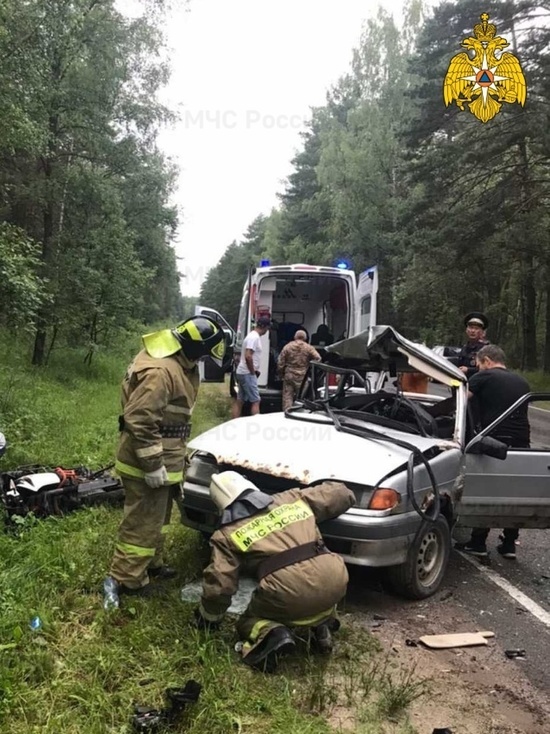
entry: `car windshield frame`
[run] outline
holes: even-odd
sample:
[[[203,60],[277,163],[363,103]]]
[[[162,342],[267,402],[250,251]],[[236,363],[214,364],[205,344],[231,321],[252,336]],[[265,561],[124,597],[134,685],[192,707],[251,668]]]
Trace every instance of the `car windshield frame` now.
[[[320,362],[311,362],[294,405],[285,412],[286,417],[301,420],[312,420],[312,415],[325,414],[334,425],[334,415],[371,425],[373,431],[381,436],[387,436],[383,431],[376,431],[375,427],[433,439],[446,443],[463,444],[457,439],[462,429],[460,412],[457,407],[452,438],[447,439],[428,433],[423,429],[419,410],[422,402],[438,403],[437,397],[422,393],[414,394],[396,390],[395,392],[372,388],[368,372],[359,372],[359,365],[346,367],[341,364],[331,364]],[[379,396],[380,400],[394,398],[407,406],[413,412],[416,423],[416,431],[413,424],[385,416],[353,409],[352,407],[337,407],[351,390],[357,395]],[[376,381],[377,387],[382,385],[392,376],[387,372],[381,372]],[[460,385],[456,392],[457,405],[466,397]],[[330,385],[330,375],[336,376],[336,385]],[[359,362],[349,357],[344,359],[347,364]]]

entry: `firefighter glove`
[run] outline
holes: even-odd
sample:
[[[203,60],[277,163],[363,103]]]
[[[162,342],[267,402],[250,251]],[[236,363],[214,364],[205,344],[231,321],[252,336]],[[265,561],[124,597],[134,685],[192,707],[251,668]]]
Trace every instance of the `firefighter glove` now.
[[[168,484],[168,474],[165,466],[163,465],[158,469],[152,472],[146,473],[145,472],[144,479],[148,486],[152,488],[158,488],[165,484]]]

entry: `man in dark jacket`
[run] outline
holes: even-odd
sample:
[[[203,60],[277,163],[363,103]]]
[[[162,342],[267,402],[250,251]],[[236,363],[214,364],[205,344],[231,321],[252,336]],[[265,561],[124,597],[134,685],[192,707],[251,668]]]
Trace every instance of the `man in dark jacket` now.
[[[485,345],[477,354],[478,372],[471,377],[468,384],[470,400],[474,408],[474,412],[482,429],[490,425],[522,396],[530,392],[529,383],[521,376],[506,369],[506,358],[502,349],[495,345]],[[514,448],[528,448],[530,444],[530,429],[528,419],[528,405],[525,403],[505,419],[490,433],[495,438]],[[486,528],[477,528],[472,531],[471,540],[460,548],[466,552],[479,557],[488,557],[486,542],[490,530]],[[502,542],[497,547],[498,552],[507,559],[516,559],[516,541],[520,532],[515,528],[503,529]]]
[[[486,338],[486,330],[488,327],[488,319],[482,312],[471,312],[465,316],[464,321],[468,341],[461,349],[456,363],[459,369],[466,374],[468,379],[478,371],[476,360],[477,354],[481,348],[488,344]]]
[[[313,487],[291,489],[274,495],[266,495],[237,472],[227,471],[213,476],[210,491],[212,498],[222,514],[220,527],[211,538],[212,559],[203,576],[203,594],[196,614],[198,627],[216,627],[224,616],[238,587],[239,573],[244,564],[255,575],[259,582],[248,607],[237,623],[237,630],[243,643],[242,651],[243,663],[270,673],[275,669],[278,656],[291,652],[296,647],[290,628],[310,628],[313,632],[313,643],[321,653],[329,653],[332,648],[331,632],[339,628],[335,606],[347,592],[348,574],[342,558],[324,546],[317,523],[340,515],[355,503],[354,493],[339,482],[327,481]]]

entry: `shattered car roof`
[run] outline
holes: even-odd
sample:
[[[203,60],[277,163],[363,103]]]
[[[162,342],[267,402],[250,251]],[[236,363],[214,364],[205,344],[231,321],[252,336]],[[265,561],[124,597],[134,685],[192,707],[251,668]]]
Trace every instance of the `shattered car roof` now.
[[[343,361],[373,372],[390,371],[394,369],[398,372],[418,371],[435,378],[448,385],[453,386],[466,382],[466,377],[456,366],[424,345],[413,342],[400,335],[392,326],[375,326],[354,336],[335,343],[325,349],[334,357],[328,361],[338,363]]]

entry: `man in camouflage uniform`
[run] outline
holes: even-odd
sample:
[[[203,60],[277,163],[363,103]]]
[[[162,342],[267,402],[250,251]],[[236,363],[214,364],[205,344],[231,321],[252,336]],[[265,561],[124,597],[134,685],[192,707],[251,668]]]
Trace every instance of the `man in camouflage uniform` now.
[[[469,378],[478,372],[477,361],[476,362],[477,354],[480,349],[489,343],[485,338],[488,325],[488,319],[482,312],[470,312],[464,319],[468,341],[461,349],[456,363],[459,369]]]
[[[207,355],[221,364],[225,348],[224,333],[212,320],[196,315],[172,330],[168,329],[143,336],[144,347],[129,367],[122,385],[122,414],[119,418],[121,432],[115,466],[122,479],[125,491],[124,511],[108,581],[114,582],[117,594],[152,596],[159,589],[149,585],[150,578],[167,579],[175,576],[175,571],[162,564],[163,532],[169,522],[174,491],[179,491],[182,482],[186,445],[190,432],[190,420],[199,388],[198,360]]]
[[[282,396],[282,406],[285,411],[292,406],[296,395],[308,370],[311,361],[320,361],[321,357],[314,347],[307,343],[307,336],[304,330],[298,330],[295,334],[293,341],[285,345],[280,354],[278,360],[278,371],[280,376],[283,381]]]
[[[221,514],[220,526],[211,539],[212,559],[204,573],[201,603],[195,614],[199,628],[217,627],[231,603],[231,599],[238,587],[240,569],[245,566],[259,581],[248,607],[237,622],[237,631],[243,643],[241,652],[244,662],[252,667],[273,673],[278,656],[294,651],[295,643],[290,627],[311,630],[313,646],[321,653],[330,653],[332,649],[331,631],[338,629],[339,623],[336,617],[336,605],[347,592],[348,574],[342,558],[324,546],[317,523],[336,517],[349,509],[355,502],[355,495],[342,482],[326,481],[316,486],[292,489],[272,495],[265,494],[237,472],[227,471],[212,476],[210,493]]]

